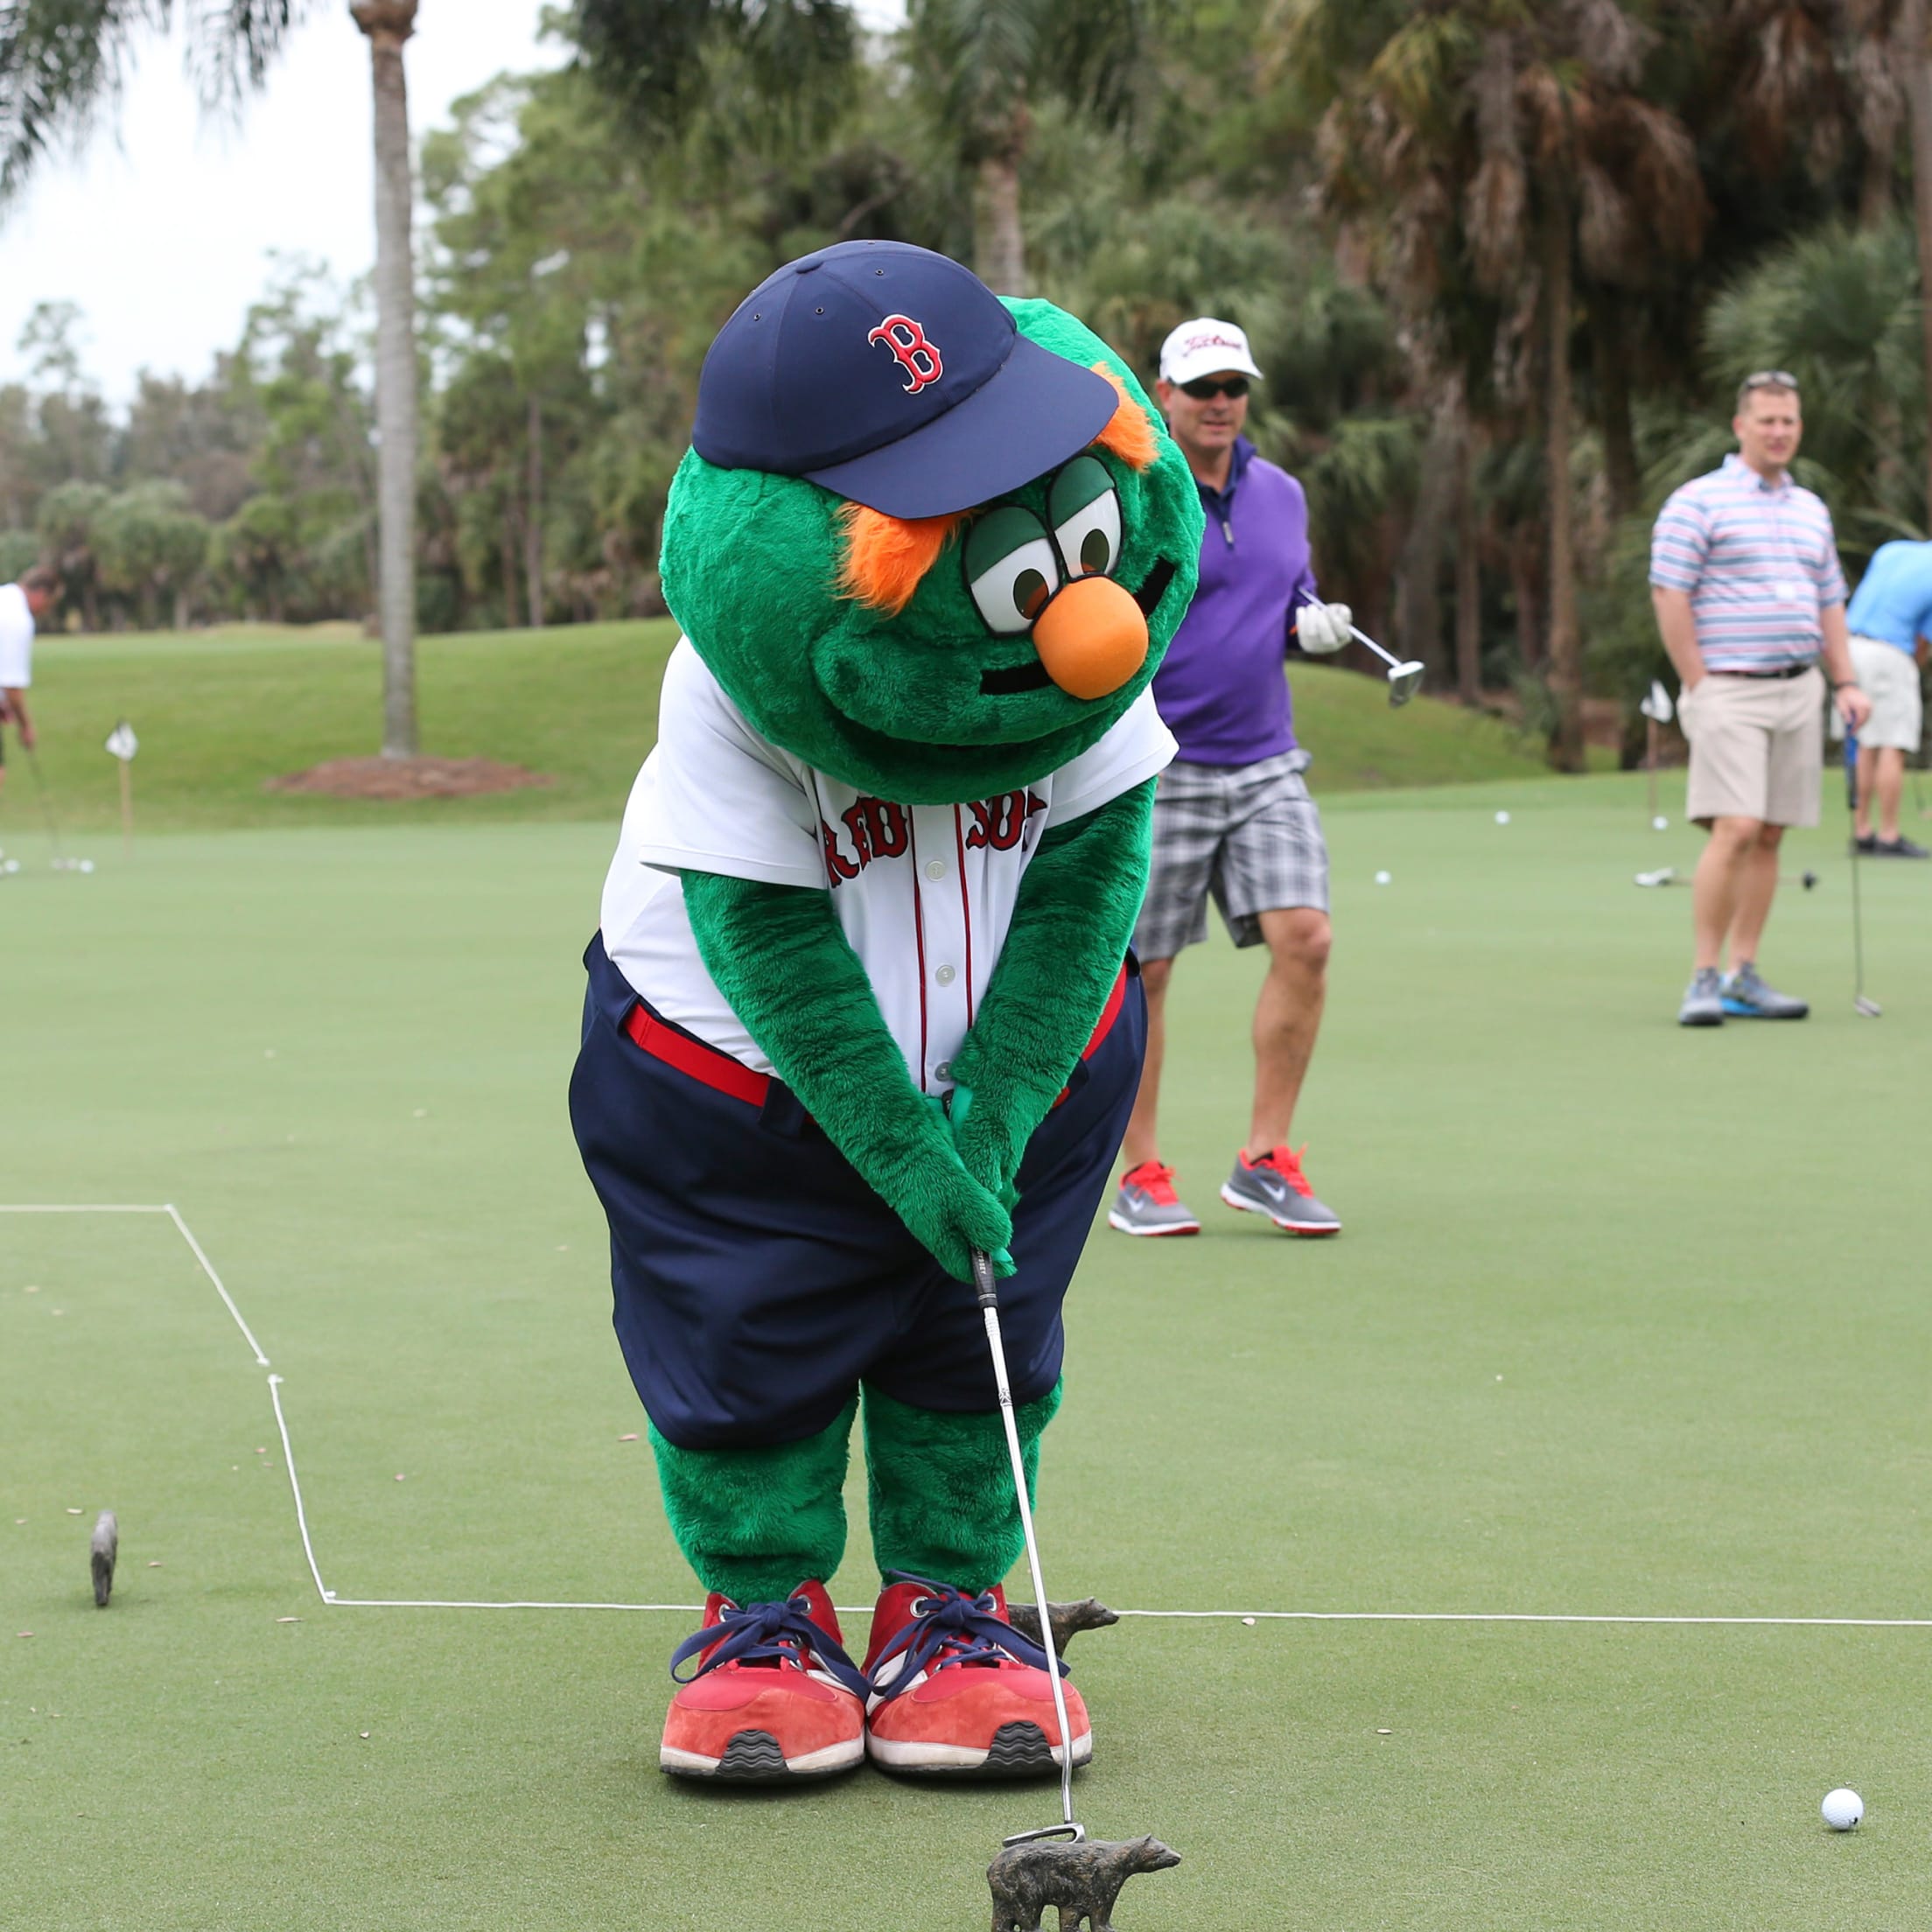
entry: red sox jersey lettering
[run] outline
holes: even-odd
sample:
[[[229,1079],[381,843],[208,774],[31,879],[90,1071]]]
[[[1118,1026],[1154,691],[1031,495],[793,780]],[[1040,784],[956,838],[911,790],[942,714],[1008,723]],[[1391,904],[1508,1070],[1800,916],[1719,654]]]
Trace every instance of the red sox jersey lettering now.
[[[819,828],[829,883],[833,886],[858,877],[873,861],[903,858],[910,849],[912,825],[905,807],[862,794],[838,818],[846,837],[822,816]],[[1047,802],[1030,788],[968,804],[973,824],[964,834],[965,849],[1006,852],[1020,844],[1034,817],[1048,810]]]
[[[899,362],[909,379],[902,385],[906,394],[916,395],[943,375],[943,363],[939,347],[929,340],[920,324],[905,315],[897,313],[885,317],[867,335],[868,343],[884,343]]]

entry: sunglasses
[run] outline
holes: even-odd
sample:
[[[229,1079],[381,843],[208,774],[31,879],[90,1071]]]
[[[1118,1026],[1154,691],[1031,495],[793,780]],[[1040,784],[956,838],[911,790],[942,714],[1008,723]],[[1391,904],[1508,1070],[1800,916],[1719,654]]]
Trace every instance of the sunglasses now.
[[[1800,388],[1797,378],[1788,371],[1777,369],[1764,369],[1747,375],[1740,385],[1740,395],[1760,388],[1774,388],[1796,393]]]
[[[1197,401],[1206,401],[1220,396],[1237,399],[1248,396],[1250,382],[1246,376],[1235,375],[1221,380],[1203,377],[1179,384],[1182,393]]]

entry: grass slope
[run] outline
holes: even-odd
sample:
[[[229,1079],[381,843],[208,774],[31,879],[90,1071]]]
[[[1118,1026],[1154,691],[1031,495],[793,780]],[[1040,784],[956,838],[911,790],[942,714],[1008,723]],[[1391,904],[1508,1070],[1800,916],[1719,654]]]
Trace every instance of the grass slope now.
[[[206,633],[43,640],[37,651],[34,707],[46,771],[61,812],[76,830],[97,834],[118,823],[118,779],[102,744],[120,717],[132,720],[142,745],[134,769],[138,826],[144,830],[614,819],[655,732],[658,682],[676,628],[665,621],[428,637],[419,642],[419,710],[423,748],[443,757],[491,756],[550,774],[552,786],[484,798],[377,804],[263,792],[263,780],[336,757],[374,752],[380,729],[380,647],[345,626],[277,632],[233,626]],[[1326,667],[1299,666],[1293,678],[1301,736],[1318,751],[1314,780],[1323,793],[1398,783],[1412,786],[1535,774],[1537,755],[1500,723],[1427,700],[1391,714],[1379,682]],[[0,795],[0,822],[17,842],[38,810],[23,770]]]
[[[1914,868],[1867,868],[1866,920],[1878,1024],[1851,1014],[1846,864],[1827,833],[1793,842],[1823,883],[1780,903],[1767,967],[1819,1002],[1807,1025],[1682,1034],[1670,1023],[1688,954],[1688,893],[1634,890],[1634,869],[1690,858],[1695,837],[1647,830],[1640,781],[1587,780],[1343,798],[1329,806],[1339,937],[1334,994],[1302,1119],[1316,1182],[1349,1222],[1339,1242],[1298,1245],[1213,1200],[1242,1123],[1254,959],[1216,942],[1186,955],[1174,981],[1165,1145],[1208,1228],[1182,1243],[1094,1238],[1070,1306],[1069,1402],[1048,1443],[1041,1523],[1050,1585],[1130,1607],[1908,1616],[1926,1614],[1928,1212],[1907,1171],[1931,1040],[1932,913]],[[984,1926],[984,1866],[1003,1834],[1052,1817],[1050,1788],[920,1790],[868,1774],[808,1794],[717,1795],[674,1786],[652,1764],[676,1614],[333,1608],[318,1602],[298,1539],[263,1370],[164,1220],[0,1216],[0,1734],[9,1810],[0,1924],[178,1932],[438,1924],[452,1932]],[[158,837],[86,879],[37,871],[0,885],[10,1042],[0,1095],[0,1200],[178,1202],[274,1362],[326,1582],[345,1596],[688,1600],[608,1321],[603,1231],[564,1123],[564,1091],[607,828],[528,825]],[[1123,1894],[1123,1932],[1223,1925],[1334,1932],[1888,1932],[1922,1919],[1932,1752],[1922,1718],[1926,1632],[1833,1628],[1128,1620],[1074,1649],[1101,1741],[1077,1802],[1097,1834],[1157,1831],[1186,1860]],[[105,1503],[122,1514],[123,1581],[107,1614],[87,1593],[86,1530]],[[1869,1823],[1850,1839],[1823,1831],[1816,1800],[1839,1782],[1862,1789]],[[857,1472],[844,1603],[872,1593]]]

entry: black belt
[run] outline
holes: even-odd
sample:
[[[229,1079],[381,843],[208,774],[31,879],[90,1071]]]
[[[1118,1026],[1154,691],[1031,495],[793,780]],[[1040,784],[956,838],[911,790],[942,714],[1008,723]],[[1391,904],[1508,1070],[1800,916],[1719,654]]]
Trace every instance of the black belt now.
[[[1728,670],[1713,672],[1709,675],[1746,678],[1755,680],[1786,680],[1800,676],[1815,667],[1815,661],[1807,661],[1775,669],[1760,670]]]

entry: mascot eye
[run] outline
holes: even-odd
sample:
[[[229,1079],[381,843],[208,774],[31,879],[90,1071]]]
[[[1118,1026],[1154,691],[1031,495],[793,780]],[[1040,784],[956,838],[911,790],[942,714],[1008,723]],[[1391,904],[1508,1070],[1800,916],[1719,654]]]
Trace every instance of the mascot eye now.
[[[997,634],[1013,634],[1026,632],[1060,583],[1060,568],[1052,542],[1039,518],[1017,506],[1005,506],[991,512],[974,524],[965,543],[963,562],[970,593],[989,626]]]
[[[1119,558],[1122,545],[1120,502],[1109,472],[1096,458],[1082,455],[1066,465],[1054,477],[1049,491],[1049,514],[1054,522],[1055,541],[1071,576],[1110,574]]]

